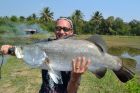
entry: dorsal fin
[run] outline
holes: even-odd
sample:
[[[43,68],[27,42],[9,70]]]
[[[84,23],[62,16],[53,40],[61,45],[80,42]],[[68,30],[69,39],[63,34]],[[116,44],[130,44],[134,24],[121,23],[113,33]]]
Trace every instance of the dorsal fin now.
[[[98,48],[103,52],[107,52],[107,47],[105,41],[101,38],[102,37],[98,35],[94,35],[92,36],[87,39],[85,39],[97,45]]]

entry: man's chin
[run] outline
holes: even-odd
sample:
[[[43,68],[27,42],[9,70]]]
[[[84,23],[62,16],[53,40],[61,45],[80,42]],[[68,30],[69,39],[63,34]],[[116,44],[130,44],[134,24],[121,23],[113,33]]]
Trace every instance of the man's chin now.
[[[60,35],[59,34],[58,39],[61,39],[65,37],[64,35]]]
[[[62,36],[57,36],[57,39],[62,39],[64,37]]]

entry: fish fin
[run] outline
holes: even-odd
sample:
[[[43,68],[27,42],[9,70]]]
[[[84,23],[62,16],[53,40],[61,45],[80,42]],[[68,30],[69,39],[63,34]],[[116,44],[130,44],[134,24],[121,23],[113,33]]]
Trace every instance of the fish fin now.
[[[62,80],[61,73],[60,71],[49,70],[48,72],[53,81],[57,84],[63,84]]]
[[[54,82],[57,84],[63,84],[62,79],[61,72],[53,69],[51,65],[52,65],[47,55],[44,62],[40,67],[43,69],[46,69],[47,67],[48,73],[50,77],[53,81]]]
[[[135,73],[131,71],[131,70],[124,66],[122,66],[121,69],[120,69],[117,71],[113,70],[114,74],[115,73],[119,80],[123,82],[124,83],[130,80],[134,77]]]
[[[102,69],[98,69],[96,72],[92,72],[94,73],[96,77],[100,79],[104,77],[107,70],[107,68],[100,68]]]
[[[48,64],[49,70],[48,68],[48,72],[52,80],[57,84],[63,84],[62,77],[61,76],[61,72],[59,71],[53,70],[50,64]]]
[[[86,39],[87,40],[95,44],[96,46],[97,44],[97,46],[101,52],[107,52],[108,48],[107,50],[107,46],[105,42],[101,37],[100,35],[94,35]]]

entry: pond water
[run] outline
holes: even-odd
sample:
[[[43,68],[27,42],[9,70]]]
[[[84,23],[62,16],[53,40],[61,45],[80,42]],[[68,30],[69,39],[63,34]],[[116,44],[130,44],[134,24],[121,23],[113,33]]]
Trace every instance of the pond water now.
[[[126,52],[127,53],[123,53],[121,56],[125,58],[130,58],[135,60],[136,62],[136,71],[139,72],[140,72],[140,55],[131,56],[130,54]]]
[[[112,47],[110,48],[109,49],[109,53],[114,55],[117,56],[121,57],[121,58],[126,60],[124,60],[125,64],[128,64],[126,65],[130,67],[135,69],[132,70],[135,70],[136,74],[137,72],[140,73],[140,49],[133,48],[127,47]]]

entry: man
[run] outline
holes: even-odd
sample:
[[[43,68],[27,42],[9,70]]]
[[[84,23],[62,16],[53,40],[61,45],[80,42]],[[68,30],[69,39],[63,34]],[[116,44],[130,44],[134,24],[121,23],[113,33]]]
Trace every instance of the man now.
[[[55,84],[48,74],[48,71],[46,70],[42,70],[42,80],[43,82],[39,93],[76,93],[78,89],[80,82],[81,75],[87,70],[89,63],[90,65],[90,61],[88,58],[88,60],[84,57],[78,57],[74,59],[72,59],[72,68],[73,68],[71,72],[69,72],[61,71],[62,82],[64,83],[60,84]],[[55,31],[56,39],[54,40],[58,39],[65,38],[63,39],[70,38],[73,36],[73,25],[71,20],[66,18],[61,18],[56,21],[56,26]],[[9,53],[8,52],[8,49],[14,47],[10,45],[4,45],[1,47],[1,51],[5,54]],[[50,42],[52,41],[50,40],[49,40]]]

